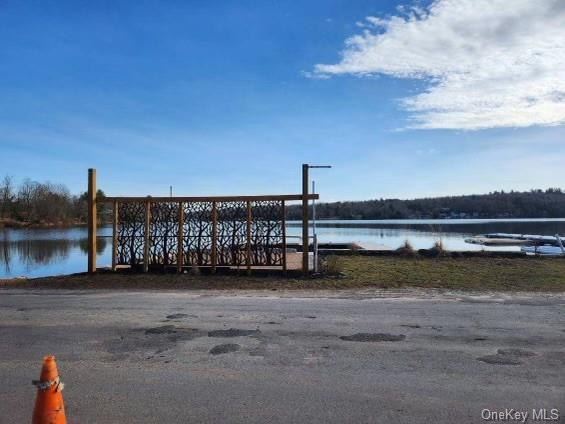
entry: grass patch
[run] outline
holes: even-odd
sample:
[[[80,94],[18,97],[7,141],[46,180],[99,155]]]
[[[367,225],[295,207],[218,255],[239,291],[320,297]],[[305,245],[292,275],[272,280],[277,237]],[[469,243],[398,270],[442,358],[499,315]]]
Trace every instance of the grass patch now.
[[[511,258],[483,257],[461,257],[457,258],[440,256],[428,258],[388,257],[371,257],[353,256],[344,259],[342,266],[343,271],[349,284],[357,286],[400,287],[420,287],[471,290],[508,290],[565,291],[565,260],[557,258],[531,258],[527,257]]]
[[[407,288],[414,287],[462,290],[533,291],[565,292],[565,260],[561,258],[515,257],[511,258],[497,257],[452,257],[446,256],[426,257],[372,256],[351,255],[347,256],[334,256],[325,258],[332,271],[339,270],[340,276],[331,275],[309,278],[293,278],[280,275],[265,276],[184,274],[142,274],[102,272],[95,275],[80,274],[56,277],[0,281],[0,287],[86,289],[337,289],[360,288]]]

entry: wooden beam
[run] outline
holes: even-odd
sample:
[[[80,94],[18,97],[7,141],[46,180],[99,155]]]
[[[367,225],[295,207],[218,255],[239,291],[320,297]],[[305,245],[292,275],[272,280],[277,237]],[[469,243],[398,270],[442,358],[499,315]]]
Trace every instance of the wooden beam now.
[[[183,239],[184,235],[184,215],[183,202],[179,202],[178,207],[179,208],[178,213],[178,230],[177,253],[177,273],[181,273],[182,271],[184,255]]]
[[[88,170],[88,273],[94,273],[96,272],[97,236],[97,214],[96,207],[97,209],[96,194],[96,170],[92,168]]]
[[[217,206],[216,202],[213,202],[212,207],[212,232],[211,237],[212,235],[211,246],[211,273],[216,273],[217,257]]]
[[[282,264],[283,272],[287,272],[287,257],[286,228],[286,205],[284,199],[282,202],[282,236],[283,240],[282,253]]]
[[[303,200],[303,194],[288,194],[286,195],[265,195],[243,196],[223,196],[201,197],[149,197],[151,201],[154,202],[224,202],[237,201],[241,202],[248,201],[298,201]],[[127,197],[115,196],[113,197],[106,197],[99,199],[99,202],[111,203],[115,201],[124,202],[137,202],[146,201],[148,197]],[[306,196],[308,200],[319,199],[319,195],[315,194],[310,194]]]
[[[118,232],[119,204],[116,200],[113,204],[113,209],[112,242],[112,271],[116,271],[117,259]]]
[[[151,202],[147,199],[145,199],[145,214],[144,237],[144,247],[143,268],[143,272],[148,272],[149,262],[149,254],[150,248],[149,250],[150,236],[150,228],[151,212],[150,210],[151,206]]]
[[[303,275],[308,275],[309,271],[309,219],[308,200],[309,180],[308,173],[309,169],[308,164],[303,164],[302,167],[302,242],[303,246],[302,263],[302,269]]]
[[[251,272],[251,261],[252,263],[251,257],[252,253],[251,248],[251,235],[252,217],[252,213],[251,202],[247,200],[247,212],[246,235],[246,261],[247,273],[250,274]]]

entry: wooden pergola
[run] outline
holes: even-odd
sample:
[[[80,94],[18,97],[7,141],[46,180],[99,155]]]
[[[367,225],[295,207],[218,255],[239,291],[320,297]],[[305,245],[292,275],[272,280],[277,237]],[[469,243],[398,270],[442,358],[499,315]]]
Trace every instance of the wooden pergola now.
[[[286,201],[302,201],[302,271],[305,276],[309,273],[309,214],[308,201],[320,198],[317,194],[308,194],[308,164],[302,166],[302,194],[243,196],[130,197],[107,197],[96,199],[96,169],[88,169],[88,273],[96,273],[97,203],[102,202],[112,204],[112,269],[115,270],[120,263],[139,264],[144,272],[148,271],[152,263],[157,262],[163,266],[176,266],[177,272],[182,272],[184,266],[208,266],[214,273],[217,266],[245,266],[249,273],[254,266],[277,265],[285,272],[287,268],[286,253]],[[194,252],[194,233],[195,224],[199,229],[198,252]],[[201,249],[202,240],[207,247]]]

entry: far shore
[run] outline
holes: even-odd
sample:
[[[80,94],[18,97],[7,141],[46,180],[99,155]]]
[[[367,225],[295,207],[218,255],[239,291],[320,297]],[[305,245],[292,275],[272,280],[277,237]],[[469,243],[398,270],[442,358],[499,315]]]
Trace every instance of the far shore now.
[[[86,222],[78,221],[70,221],[48,222],[39,222],[21,221],[10,219],[0,219],[0,228],[18,229],[23,228],[57,228],[80,227],[88,225]]]

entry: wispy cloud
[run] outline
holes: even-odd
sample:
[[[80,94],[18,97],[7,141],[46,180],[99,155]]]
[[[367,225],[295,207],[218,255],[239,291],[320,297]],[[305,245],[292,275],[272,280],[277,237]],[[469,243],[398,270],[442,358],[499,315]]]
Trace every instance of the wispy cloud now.
[[[396,16],[368,17],[359,25],[364,31],[346,40],[341,62],[334,64],[317,64],[312,75],[325,76],[348,74],[363,76],[382,74],[400,78],[420,79],[426,81],[428,88],[416,95],[401,100],[402,106],[412,114],[410,127],[436,129],[465,129],[472,130],[497,127],[523,127],[535,125],[557,125],[565,123],[565,0],[435,0],[428,8],[414,7],[400,7]]]

